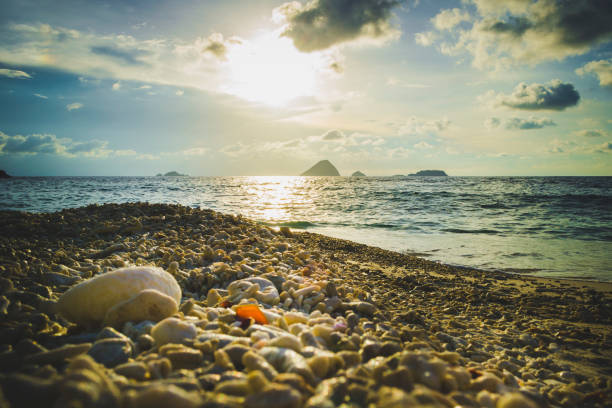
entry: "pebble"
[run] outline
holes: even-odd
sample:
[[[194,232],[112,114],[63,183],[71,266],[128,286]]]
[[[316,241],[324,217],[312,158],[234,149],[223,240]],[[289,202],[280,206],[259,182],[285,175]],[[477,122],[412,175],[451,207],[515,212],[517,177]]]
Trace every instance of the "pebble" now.
[[[107,338],[96,341],[88,352],[89,355],[96,361],[107,367],[113,367],[126,362],[132,356],[132,346],[129,340],[118,338]]]
[[[187,322],[174,317],[169,317],[156,324],[151,330],[151,334],[157,346],[161,346],[168,343],[183,343],[196,337],[197,331],[193,323]]]

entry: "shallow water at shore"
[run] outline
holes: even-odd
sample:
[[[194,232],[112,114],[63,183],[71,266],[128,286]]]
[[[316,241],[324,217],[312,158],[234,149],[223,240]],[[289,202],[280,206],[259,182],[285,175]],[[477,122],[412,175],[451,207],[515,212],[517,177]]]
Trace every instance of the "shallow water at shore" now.
[[[612,280],[611,260],[612,246],[612,177],[419,177],[315,178],[293,177],[52,177],[48,178],[16,178],[4,181],[0,196],[0,209],[49,212],[91,204],[132,202],[139,201],[180,204],[242,215],[273,226],[289,226],[397,251],[417,254],[440,262],[486,269],[549,276]]]

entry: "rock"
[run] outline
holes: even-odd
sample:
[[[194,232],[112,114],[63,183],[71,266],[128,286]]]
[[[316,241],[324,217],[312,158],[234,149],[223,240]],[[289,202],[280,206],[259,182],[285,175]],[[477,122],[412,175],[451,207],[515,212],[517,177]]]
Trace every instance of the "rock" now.
[[[148,289],[155,290],[175,301],[178,306],[181,296],[181,289],[173,276],[159,268],[149,267],[131,267],[116,270],[100,275],[78,284],[70,289],[61,296],[57,304],[57,311],[71,321],[83,326],[92,327],[99,326],[105,319],[107,314],[112,308],[137,296],[143,291]],[[133,312],[136,304],[149,301],[154,297],[148,291],[141,299],[120,307]],[[115,310],[112,315],[125,315]]]
[[[155,343],[158,347],[168,343],[175,343],[179,344],[196,337],[197,331],[193,324],[173,317],[169,317],[161,321],[152,328],[151,335],[154,339]]]
[[[52,406],[58,394],[58,390],[55,385],[55,381],[42,379],[18,373],[13,375],[0,377],[0,389],[3,390],[6,397],[13,407],[35,407]]]
[[[11,178],[11,177],[6,171],[2,170],[0,170],[0,179]]]
[[[88,353],[93,359],[107,367],[111,368],[128,361],[132,354],[132,346],[128,340],[117,338],[108,338],[96,341],[88,352]]]
[[[245,408],[266,408],[270,407],[281,408],[297,408],[301,406],[301,397],[300,393],[288,386],[277,384],[271,384],[262,391],[248,396],[245,401]]]
[[[350,175],[352,176],[350,177],[366,177],[366,175],[360,171],[356,171]]]
[[[66,359],[72,358],[88,351],[92,347],[92,343],[85,343],[81,344],[68,344],[52,350],[26,356],[25,361],[26,363],[39,364],[41,365],[46,364],[52,364],[60,362]]]
[[[115,327],[119,327],[129,321],[133,322],[150,321],[157,322],[167,317],[171,316],[178,311],[177,303],[173,298],[153,289],[147,289],[140,292],[131,298],[117,304],[107,311],[104,321],[105,324]]]
[[[131,378],[140,381],[146,380],[149,376],[148,368],[144,363],[140,362],[133,362],[131,363],[126,363],[116,366],[114,369],[115,372],[128,378]]]
[[[497,408],[537,408],[537,405],[520,394],[516,393],[504,394],[498,401],[497,404]]]
[[[133,398],[131,406],[135,408],[195,408],[199,407],[201,403],[201,399],[198,394],[191,392],[187,392],[178,387],[173,385],[156,384],[147,388],[139,393]]]
[[[415,173],[407,175],[409,176],[447,176],[447,174],[442,170],[422,170]]]
[[[332,163],[327,160],[322,160],[317,163],[309,169],[301,174],[301,176],[340,176],[339,172]]]

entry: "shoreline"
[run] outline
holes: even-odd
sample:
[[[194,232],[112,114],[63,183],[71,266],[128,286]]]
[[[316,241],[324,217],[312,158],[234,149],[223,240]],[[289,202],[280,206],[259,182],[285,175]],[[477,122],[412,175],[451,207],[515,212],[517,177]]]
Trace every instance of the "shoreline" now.
[[[137,400],[152,389],[199,402],[196,406],[226,398],[228,408],[273,395],[293,396],[295,407],[336,406],[342,401],[359,408],[366,401],[374,404],[428,402],[433,406],[472,406],[505,407],[506,400],[521,401],[519,407],[572,406],[601,407],[612,404],[612,282],[544,278],[452,266],[416,257],[314,233],[283,229],[277,231],[242,217],[176,205],[134,203],[95,205],[50,213],[0,212],[5,221],[0,239],[0,258],[2,313],[6,318],[0,325],[0,387],[11,404],[31,403],[29,391],[43,389],[56,397],[71,367],[70,358],[85,366],[84,357],[104,341],[101,331],[91,332],[58,316],[52,306],[67,289],[93,275],[130,265],[154,265],[172,272],[184,292],[177,318],[196,323],[198,336],[234,336],[234,343],[258,353],[258,343],[216,319],[227,315],[210,305],[211,290],[224,290],[233,279],[221,278],[230,271],[237,276],[270,276],[284,281],[277,289],[287,306],[259,304],[265,310],[280,315],[298,313],[306,318],[301,345],[292,343],[311,368],[289,381],[287,376],[271,377],[264,392],[228,386],[248,383],[245,370],[235,361],[230,379],[207,345],[186,341],[179,349],[135,347],[126,363],[149,371],[147,378],[133,378],[123,365],[87,368],[105,380],[98,384],[114,383],[117,406],[133,397]],[[181,371],[184,360],[168,358],[176,367],[160,377],[153,377],[150,356],[179,351],[182,359],[197,356],[198,364]],[[148,334],[118,327],[117,339],[136,345]],[[307,307],[291,294],[300,288],[318,293]],[[302,282],[289,292],[286,281]],[[282,330],[283,324],[275,320],[269,327]],[[73,354],[59,354],[56,349],[71,350]],[[333,405],[316,405],[320,399]]]

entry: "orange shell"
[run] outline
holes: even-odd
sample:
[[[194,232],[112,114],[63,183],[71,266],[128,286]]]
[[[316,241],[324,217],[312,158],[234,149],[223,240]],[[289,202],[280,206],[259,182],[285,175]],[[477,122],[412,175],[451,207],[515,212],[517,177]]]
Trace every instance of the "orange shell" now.
[[[235,311],[238,319],[245,320],[251,318],[258,324],[267,324],[268,322],[265,316],[262,312],[257,305],[251,304],[243,305],[236,307]]]

